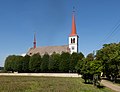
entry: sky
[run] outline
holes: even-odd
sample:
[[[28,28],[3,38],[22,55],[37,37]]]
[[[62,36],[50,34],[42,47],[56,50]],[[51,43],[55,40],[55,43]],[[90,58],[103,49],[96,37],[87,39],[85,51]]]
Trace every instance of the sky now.
[[[27,52],[29,48],[33,47],[33,39],[34,33],[36,33],[37,41],[37,46],[51,46],[64,45],[68,44],[68,38],[71,31],[73,5],[75,8],[75,17],[77,33],[79,36],[79,52],[81,52],[85,55],[86,55],[100,49],[100,47],[101,49],[103,44],[108,43],[119,42],[120,40],[120,35],[119,37],[120,31],[119,25],[120,21],[120,0],[0,0],[0,66],[4,66],[4,62],[7,56],[15,54],[16,55],[20,55]]]

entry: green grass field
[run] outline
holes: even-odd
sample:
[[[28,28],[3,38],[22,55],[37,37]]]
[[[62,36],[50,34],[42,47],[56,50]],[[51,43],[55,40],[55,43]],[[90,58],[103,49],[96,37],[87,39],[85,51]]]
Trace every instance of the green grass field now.
[[[80,78],[64,78],[48,77],[33,77],[29,76],[31,77],[19,76],[0,76],[0,92],[115,92],[105,87],[101,88],[92,87],[94,86],[90,84],[84,84],[84,80]]]

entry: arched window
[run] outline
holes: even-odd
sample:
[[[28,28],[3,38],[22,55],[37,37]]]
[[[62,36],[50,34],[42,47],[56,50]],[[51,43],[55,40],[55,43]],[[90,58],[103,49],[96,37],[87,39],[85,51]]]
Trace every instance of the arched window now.
[[[74,37],[72,42],[75,43],[75,39]]]

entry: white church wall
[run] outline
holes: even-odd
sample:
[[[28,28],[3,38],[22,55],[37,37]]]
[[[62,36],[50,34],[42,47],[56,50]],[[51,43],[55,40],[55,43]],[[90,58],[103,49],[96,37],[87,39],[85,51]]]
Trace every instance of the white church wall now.
[[[72,55],[73,52],[78,52],[78,36],[70,36],[69,39],[69,47]],[[75,39],[75,43],[74,41],[72,44],[71,39]]]

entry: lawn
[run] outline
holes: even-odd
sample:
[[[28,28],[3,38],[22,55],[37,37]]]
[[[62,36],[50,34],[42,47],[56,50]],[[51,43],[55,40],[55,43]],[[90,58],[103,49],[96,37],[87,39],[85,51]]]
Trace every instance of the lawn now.
[[[0,76],[0,92],[115,92],[105,87],[101,88],[92,87],[94,86],[90,84],[84,84],[84,80],[80,78],[66,78],[50,77],[33,77],[29,76],[31,77],[21,76]]]

